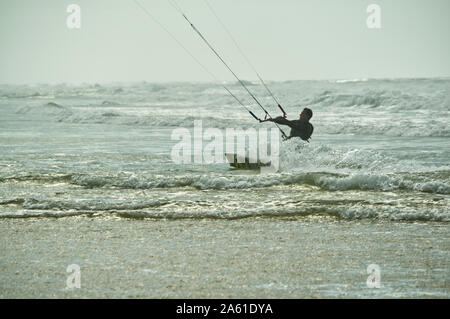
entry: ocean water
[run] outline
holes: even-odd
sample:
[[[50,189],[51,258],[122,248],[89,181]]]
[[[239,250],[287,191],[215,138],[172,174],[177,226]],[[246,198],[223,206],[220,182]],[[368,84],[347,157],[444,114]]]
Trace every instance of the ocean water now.
[[[322,214],[345,219],[360,219],[364,218],[415,221],[450,221],[449,203],[450,181],[450,79],[406,79],[402,80],[298,81],[271,83],[291,119],[296,119],[303,107],[308,106],[315,112],[311,121],[316,129],[310,144],[294,138],[280,145],[280,169],[277,174],[263,175],[256,171],[231,170],[226,162],[213,164],[175,164],[171,158],[171,149],[180,140],[170,140],[173,130],[181,127],[192,129],[195,120],[202,120],[203,128],[219,128],[224,132],[226,128],[273,127],[270,123],[259,124],[219,86],[212,84],[179,83],[159,84],[64,85],[0,86],[0,218],[80,215],[169,218],[236,218],[257,216],[282,217]],[[251,89],[257,93],[273,115],[279,113],[260,86],[252,85]],[[231,85],[232,89],[245,101],[247,97],[238,85]]]
[[[225,162],[210,164],[175,164],[171,157],[171,150],[178,141],[170,138],[176,128],[193,129],[194,120],[202,120],[203,128],[217,128],[224,132],[226,128],[273,128],[271,123],[259,124],[218,85],[211,83],[147,83],[0,85],[0,223],[3,229],[27,230],[31,224],[41,230],[66,219],[75,230],[78,219],[83,226],[87,219],[95,223],[109,222],[158,223],[167,229],[171,223],[202,224],[209,233],[213,224],[242,226],[235,236],[247,234],[257,221],[274,223],[278,229],[300,221],[314,224],[316,229],[323,223],[350,225],[360,234],[359,225],[365,229],[368,223],[381,223],[400,236],[397,241],[402,242],[410,223],[418,224],[427,237],[443,245],[436,259],[445,284],[435,295],[448,297],[448,282],[450,202],[450,79],[364,79],[324,81],[290,81],[269,83],[291,119],[296,119],[303,108],[308,107],[315,112],[311,121],[315,128],[310,144],[295,138],[280,144],[280,171],[272,174],[233,169]],[[17,234],[17,246],[3,249],[3,296],[16,296],[11,290],[11,272],[15,249],[23,244]],[[270,97],[257,83],[248,82],[249,88],[255,92],[273,116],[280,114]],[[264,116],[238,84],[232,83],[229,88],[260,116]],[[268,283],[254,286],[271,296],[278,297],[279,285]],[[204,293],[181,295],[168,293],[166,287],[152,296],[212,296]],[[421,296],[421,289],[408,291],[400,296]],[[317,289],[314,293],[292,295],[306,297],[317,296]],[[327,296],[342,289],[328,287]],[[227,296],[244,296],[232,289]],[[101,297],[110,295],[97,291],[92,296]],[[32,296],[46,296],[41,289]],[[382,251],[389,243],[381,242],[379,247]],[[26,264],[26,254],[20,259]],[[149,296],[138,293],[130,296]],[[432,282],[443,281],[433,277]]]

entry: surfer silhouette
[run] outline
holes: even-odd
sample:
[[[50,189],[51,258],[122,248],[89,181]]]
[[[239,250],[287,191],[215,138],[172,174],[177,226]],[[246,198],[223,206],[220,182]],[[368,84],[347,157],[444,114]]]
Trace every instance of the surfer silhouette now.
[[[299,120],[287,120],[284,116],[279,116],[275,118],[269,119],[266,121],[271,121],[283,125],[288,125],[291,129],[290,136],[287,138],[289,139],[293,137],[299,137],[303,140],[308,141],[310,139],[314,129],[313,125],[309,121],[312,117],[313,113],[311,109],[305,107],[300,114]]]

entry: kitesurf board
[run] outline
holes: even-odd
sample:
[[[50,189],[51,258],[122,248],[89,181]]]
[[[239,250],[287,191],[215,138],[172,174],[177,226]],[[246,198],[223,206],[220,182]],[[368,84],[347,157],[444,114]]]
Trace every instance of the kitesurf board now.
[[[270,162],[266,163],[264,163],[259,160],[255,161],[251,161],[248,157],[245,157],[245,161],[238,161],[238,155],[236,154],[226,153],[225,156],[231,167],[233,167],[239,169],[258,169],[265,166],[270,166]]]

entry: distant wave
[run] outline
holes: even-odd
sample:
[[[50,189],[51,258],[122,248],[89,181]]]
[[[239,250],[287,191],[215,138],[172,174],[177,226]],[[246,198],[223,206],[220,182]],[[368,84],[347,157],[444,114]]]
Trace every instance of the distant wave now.
[[[15,99],[26,98],[35,98],[43,96],[45,96],[38,92],[10,92],[8,93],[4,93],[0,95],[0,97],[5,98]]]
[[[255,82],[247,80],[241,80],[241,82],[237,81],[233,84],[237,85],[241,85],[241,83],[247,86],[259,85],[258,84],[258,82]]]
[[[395,121],[379,122],[365,122],[346,119],[340,122],[328,123],[320,123],[315,125],[316,131],[320,131],[327,134],[353,134],[370,136],[371,135],[406,137],[450,137],[450,127],[448,121],[444,118],[437,120],[430,120],[427,122],[417,123],[417,121],[411,120],[402,120],[401,123]]]
[[[20,99],[21,98],[61,98],[100,95],[127,95],[131,93],[137,93],[144,94],[150,92],[154,92],[155,93],[163,91],[169,88],[180,86],[180,84],[174,83],[163,84],[139,82],[141,83],[117,84],[108,84],[102,85],[98,84],[82,84],[78,85],[72,84],[58,84],[52,85],[48,84],[32,85],[0,85],[0,98]],[[183,86],[189,85],[188,86],[196,85],[187,83]]]
[[[19,109],[16,113],[21,114],[38,114],[52,116],[56,122],[70,123],[93,124],[113,124],[139,126],[160,127],[176,127],[193,128],[195,120],[202,120],[202,124],[204,128],[212,127],[221,129],[225,129],[230,127],[246,129],[249,127],[258,127],[258,123],[247,118],[241,120],[231,119],[226,119],[219,117],[205,116],[201,117],[195,116],[165,115],[157,115],[159,116],[133,114],[112,108],[107,109],[103,108],[81,109],[66,107],[53,102],[49,102],[42,107],[36,107],[26,106]],[[110,106],[113,102],[105,104]]]
[[[349,92],[333,89],[332,91],[326,90],[313,96],[309,99],[308,104],[315,106],[346,107],[365,106],[375,108],[383,106],[393,110],[397,109],[402,110],[434,109],[439,110],[448,110],[450,106],[449,99],[445,97],[446,92],[436,92],[437,94],[433,96],[418,94],[413,91],[409,92],[405,92],[398,90],[368,89],[361,91],[353,91]]]
[[[225,120],[223,118],[207,117],[181,116],[139,116],[141,117],[131,116],[117,112],[102,112],[92,113],[79,114],[81,113],[72,113],[58,114],[57,119],[58,122],[92,124],[96,123],[128,125],[137,126],[155,127],[178,128],[193,128],[195,120],[202,120],[202,124],[204,128],[212,127],[221,129],[225,129],[234,125],[240,125],[241,128],[246,129],[250,126],[257,127],[257,126],[254,122],[253,125],[249,125],[249,120],[237,121],[233,119]]]
[[[231,118],[227,118],[211,116],[195,116],[169,115],[161,114],[156,116],[152,115],[141,115],[135,112],[130,112],[123,108],[107,107],[113,105],[120,105],[115,102],[108,102],[101,106],[97,107],[79,109],[62,105],[54,102],[49,102],[40,107],[34,106],[25,106],[17,110],[16,114],[35,114],[51,116],[56,122],[90,124],[113,124],[137,126],[164,127],[178,127],[193,128],[195,120],[202,120],[203,129],[211,127],[220,129],[233,128],[258,128],[262,126],[250,117],[244,116],[238,116]],[[371,135],[398,136],[421,137],[450,137],[450,127],[448,121],[445,117],[432,119],[403,119],[399,121],[358,121],[354,118],[346,117],[339,121],[321,120],[317,123],[313,122],[316,134],[348,134]],[[269,124],[264,124],[265,127],[273,127]],[[289,133],[289,128],[284,129]]]
[[[46,104],[46,106],[51,107],[55,107],[60,109],[64,108],[63,106],[54,102],[50,102]]]
[[[134,83],[136,84],[94,85],[85,84],[80,86],[60,85],[10,86],[0,85],[0,97],[24,98],[24,103],[20,104],[15,101],[13,105],[21,105],[17,110],[17,114],[42,115],[51,116],[49,120],[66,123],[107,124],[171,127],[193,127],[193,120],[202,119],[205,127],[215,127],[223,129],[230,127],[261,127],[252,117],[218,85],[209,83],[172,83],[164,84]],[[299,107],[310,106],[315,114],[312,120],[315,127],[315,134],[350,134],[418,137],[450,137],[449,113],[450,109],[450,79],[387,79],[383,80],[363,79],[347,79],[337,83],[333,81],[292,81],[271,83],[279,96],[291,119],[295,118]],[[260,85],[251,88],[274,117],[278,111],[271,98]],[[233,84],[232,91],[261,118],[263,113],[240,87]],[[51,101],[40,106],[35,105],[43,99]]]
[[[100,104],[105,105],[120,105],[120,103],[115,101],[105,100]]]
[[[54,102],[49,102],[39,106],[33,106],[27,105],[19,108],[16,112],[18,114],[44,115],[49,116],[57,116],[55,115],[62,116],[60,115],[68,116],[72,114],[73,114],[73,112],[70,108]]]
[[[354,79],[350,79],[336,80],[335,83],[350,83],[361,82],[365,82],[369,80],[366,78],[364,78],[360,79],[356,78]]]

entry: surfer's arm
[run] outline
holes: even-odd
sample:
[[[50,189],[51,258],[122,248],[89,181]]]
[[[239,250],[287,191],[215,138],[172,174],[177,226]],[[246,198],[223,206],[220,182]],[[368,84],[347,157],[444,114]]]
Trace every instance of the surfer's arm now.
[[[278,117],[270,119],[268,120],[274,122],[278,124],[285,125],[292,127],[294,124],[292,122],[281,116],[278,116]]]

